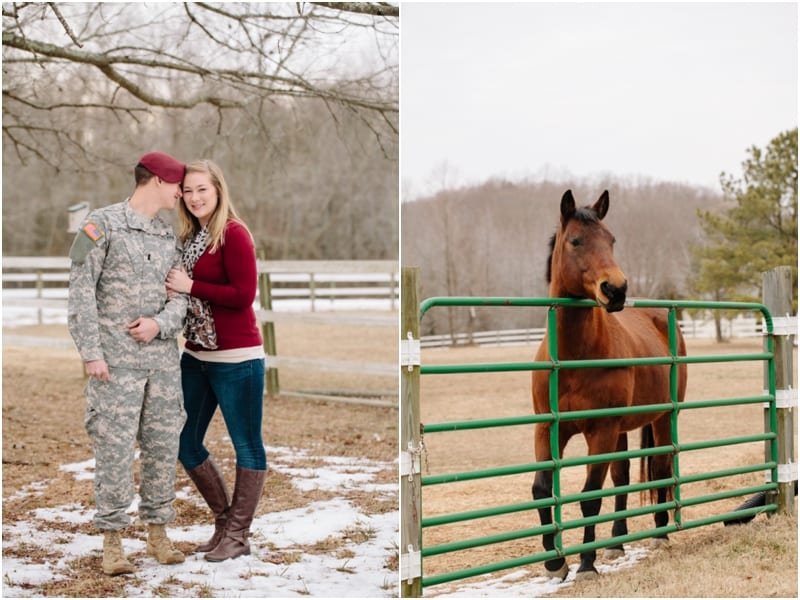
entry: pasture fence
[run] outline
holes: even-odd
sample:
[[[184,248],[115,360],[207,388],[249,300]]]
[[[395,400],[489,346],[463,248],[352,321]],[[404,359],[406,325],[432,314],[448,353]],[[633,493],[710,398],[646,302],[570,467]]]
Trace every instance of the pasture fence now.
[[[271,297],[283,305],[292,302],[309,307],[306,312],[331,309],[335,304],[350,301],[354,304],[367,300],[377,301],[387,306],[389,310],[397,310],[399,303],[397,261],[381,260],[344,260],[328,261],[272,260],[259,259],[258,264],[259,275],[268,275]],[[4,291],[15,289],[30,292],[24,295],[3,297],[4,305],[43,309],[66,309],[66,296],[47,293],[63,290],[68,286],[70,262],[69,257],[32,257],[4,256],[2,260],[2,278]],[[37,323],[43,322],[40,314]]]
[[[626,311],[642,307],[665,308],[668,312],[670,356],[629,359],[558,360],[557,335],[548,336],[550,361],[490,364],[422,365],[418,322],[430,309],[440,306],[507,306],[547,308],[548,329],[555,332],[558,307],[597,307],[594,301],[553,298],[474,298],[460,297],[430,298],[417,304],[417,268],[403,268],[403,303],[401,309],[401,544],[401,592],[404,597],[420,597],[425,587],[606,547],[761,513],[793,512],[793,483],[798,478],[794,460],[792,407],[797,403],[791,396],[791,345],[789,337],[797,327],[781,316],[778,329],[769,310],[764,304],[659,300],[628,300]],[[550,372],[550,413],[442,423],[422,423],[420,419],[420,375],[434,375],[545,370]],[[425,451],[424,436],[466,430],[531,425],[550,422],[553,460],[477,470],[422,476],[421,457]],[[579,411],[558,410],[558,376],[561,369],[632,367],[640,365],[664,365],[670,368],[670,403],[643,406]],[[565,458],[558,453],[558,424],[567,420],[618,416],[646,412],[665,412],[671,414],[671,445],[592,456]],[[677,350],[677,313],[679,309],[724,309],[756,311],[762,315],[765,331],[763,352],[713,356],[679,356]],[[429,486],[541,471],[553,470],[553,497],[456,513],[427,516],[422,513],[423,490]],[[744,397],[677,402],[678,365],[759,360],[764,363],[765,387],[762,393]],[[567,467],[649,456],[672,453],[673,474],[671,478],[588,492],[567,494],[561,489],[561,470]],[[679,440],[677,423],[679,411],[750,404],[764,404],[767,425],[763,433],[687,443]],[[556,549],[445,573],[425,575],[422,564],[427,557],[544,535],[554,533]],[[428,546],[423,543],[425,529],[548,507],[554,508],[553,524]],[[764,462],[695,474],[681,474],[681,453],[756,442],[765,444],[766,456]],[[673,501],[575,520],[566,519],[562,513],[563,505],[625,493],[640,492],[674,485]],[[563,544],[562,534],[565,530],[663,511],[673,510],[673,524],[573,546]],[[685,498],[680,491],[688,484],[761,472],[766,472],[766,483]],[[682,508],[760,493],[766,494],[761,505],[689,520],[682,515]],[[776,365],[781,365],[781,377],[776,376]],[[782,355],[776,359],[776,352],[788,353],[788,360]]]
[[[538,328],[529,328],[466,332],[458,332],[450,334],[437,334],[421,336],[421,348],[430,348],[472,345],[489,347],[502,346],[528,345],[540,342],[544,337],[546,330],[545,326]],[[740,315],[735,318],[723,320],[721,324],[722,334],[724,338],[758,337],[762,335],[762,322],[754,317]],[[709,319],[680,319],[678,324],[685,338],[714,338],[716,334],[716,327],[714,321]]]
[[[280,390],[279,369],[302,369],[311,371],[353,373],[384,378],[396,376],[396,364],[351,360],[340,360],[280,355],[275,332],[275,323],[291,323],[333,326],[345,328],[380,327],[397,327],[396,311],[399,304],[399,287],[397,262],[384,260],[328,261],[278,261],[259,259],[257,265],[259,279],[256,313],[261,324],[267,361],[265,392],[269,395],[299,396],[346,402],[396,407],[397,389],[387,389],[378,393],[353,390]],[[5,308],[36,311],[35,322],[41,324],[47,321],[46,311],[55,311],[66,316],[70,261],[68,257],[19,257],[3,256],[3,304]],[[5,342],[26,345],[73,346],[65,339],[16,335],[12,333],[4,336]]]

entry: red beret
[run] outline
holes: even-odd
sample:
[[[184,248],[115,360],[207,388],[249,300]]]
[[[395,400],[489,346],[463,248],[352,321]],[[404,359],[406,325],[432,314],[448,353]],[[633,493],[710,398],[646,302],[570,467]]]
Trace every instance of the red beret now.
[[[185,172],[185,164],[181,162],[169,155],[159,152],[150,152],[141,157],[139,164],[143,166],[149,171],[163,180],[168,183],[180,183],[183,181]]]

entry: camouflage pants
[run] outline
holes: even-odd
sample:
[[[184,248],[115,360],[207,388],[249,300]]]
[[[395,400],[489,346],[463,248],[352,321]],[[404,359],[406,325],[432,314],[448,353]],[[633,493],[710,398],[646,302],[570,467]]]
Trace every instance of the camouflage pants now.
[[[172,522],[175,518],[174,510],[176,467],[180,431],[186,418],[181,391],[179,365],[172,369],[150,371],[110,367],[111,380],[105,383],[91,378],[86,388],[87,406],[85,425],[95,451],[95,472],[94,489],[97,512],[94,518],[95,528],[103,530],[118,530],[130,524],[131,518],[126,512],[134,499],[134,459],[136,442],[139,442],[141,463],[139,492],[140,496],[139,514],[144,522],[160,524]]]

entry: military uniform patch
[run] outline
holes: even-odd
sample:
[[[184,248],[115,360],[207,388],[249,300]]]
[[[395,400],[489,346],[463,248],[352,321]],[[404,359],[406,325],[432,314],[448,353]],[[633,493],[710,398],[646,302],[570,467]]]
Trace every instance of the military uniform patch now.
[[[99,239],[103,237],[103,232],[98,228],[96,224],[89,222],[83,227],[83,231],[92,241],[96,243]]]
[[[94,222],[89,222],[77,233],[70,250],[70,257],[72,261],[78,264],[82,264],[85,260],[90,251],[97,247],[98,243],[104,236],[103,232]]]

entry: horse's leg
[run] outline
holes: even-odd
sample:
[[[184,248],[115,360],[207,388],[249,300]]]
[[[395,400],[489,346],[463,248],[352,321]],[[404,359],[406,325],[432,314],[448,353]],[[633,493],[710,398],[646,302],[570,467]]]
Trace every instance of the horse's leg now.
[[[607,427],[598,427],[590,432],[584,432],[588,447],[588,454],[592,456],[611,452],[617,447],[619,434],[616,430],[611,430]],[[609,462],[587,465],[587,476],[582,492],[588,492],[601,489],[609,469]],[[594,565],[596,554],[596,550],[590,550],[580,554],[581,562],[575,578],[586,578],[596,576],[597,571]],[[601,497],[580,501],[581,510],[584,518],[596,517],[599,513],[602,503]],[[595,525],[589,525],[584,528],[584,543],[591,543],[595,541]]]
[[[550,424],[537,424],[535,430],[535,454],[537,462],[552,460],[552,454],[550,448]],[[534,500],[552,498],[553,480],[553,470],[536,471],[532,488],[532,495]],[[564,579],[568,573],[568,567],[564,558],[560,557],[545,562],[545,568],[548,576]],[[549,525],[553,523],[552,507],[538,509],[540,520],[543,526]],[[546,551],[552,551],[555,547],[553,533],[543,534],[543,546]],[[567,441],[560,436],[559,443],[560,448],[559,452],[562,454]]]
[[[611,465],[610,470],[612,480],[615,487],[627,486],[630,482],[630,459],[614,461]],[[627,535],[628,531],[627,526],[627,520],[624,518],[620,518],[614,521],[612,529],[612,537]],[[624,555],[624,549],[622,543],[618,543],[605,549],[604,553],[604,557],[610,559],[617,558]],[[615,496],[615,513],[627,510],[627,501],[628,497],[626,493],[622,493]],[[621,452],[627,451],[628,447],[627,434],[623,432],[619,435],[616,451]]]
[[[673,454],[663,454],[652,456],[652,470],[649,476],[651,481],[670,478],[673,476],[672,464]],[[670,417],[668,413],[652,423],[653,441],[654,446],[671,445]],[[661,504],[673,498],[673,487],[662,487],[657,490],[657,503]],[[669,511],[663,510],[654,513],[655,527],[663,527],[669,524]],[[653,538],[654,545],[660,545],[668,542],[668,534],[661,534]]]

